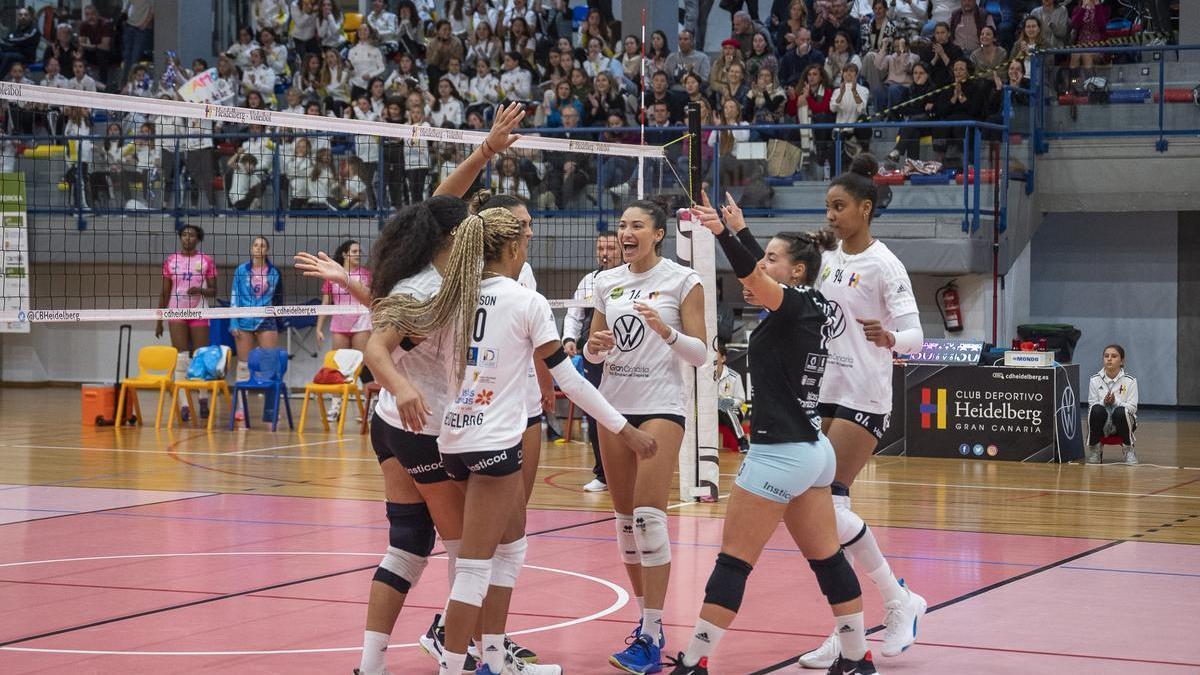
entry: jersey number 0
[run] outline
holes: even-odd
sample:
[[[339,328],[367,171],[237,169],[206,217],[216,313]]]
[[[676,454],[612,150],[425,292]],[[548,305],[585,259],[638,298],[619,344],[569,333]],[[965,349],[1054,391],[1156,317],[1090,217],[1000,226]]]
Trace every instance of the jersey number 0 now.
[[[478,308],[475,314],[473,328],[472,339],[476,342],[481,342],[483,339],[486,325],[487,313],[486,309],[482,308]]]

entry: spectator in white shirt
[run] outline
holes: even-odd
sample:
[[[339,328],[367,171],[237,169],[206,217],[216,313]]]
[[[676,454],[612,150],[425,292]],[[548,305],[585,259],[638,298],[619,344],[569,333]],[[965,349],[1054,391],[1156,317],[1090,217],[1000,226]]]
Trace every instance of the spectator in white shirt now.
[[[367,15],[365,23],[375,30],[380,48],[390,56],[397,51],[399,38],[398,17],[393,13],[387,10],[385,0],[373,0],[371,12]]]
[[[345,35],[343,29],[343,20],[341,11],[335,0],[321,0],[318,16],[317,34],[320,41],[321,49],[339,49],[345,44]]]
[[[498,79],[492,74],[489,62],[485,58],[476,59],[476,76],[471,79],[468,89],[468,98],[471,104],[496,104],[499,100],[499,92],[500,84]]]
[[[464,123],[466,103],[451,81],[444,76],[438,83],[437,90],[438,96],[432,105],[430,117],[432,124],[439,127],[461,128]]]
[[[1119,436],[1123,446],[1125,464],[1136,465],[1138,461],[1134,447],[1137,424],[1138,393],[1136,379],[1124,372],[1125,352],[1122,346],[1114,344],[1106,346],[1103,353],[1103,368],[1091,378],[1089,388],[1089,410],[1087,444],[1087,464],[1103,464],[1101,439],[1107,436]]]
[[[431,161],[428,141],[423,140],[418,136],[406,136],[403,140],[405,181],[408,203],[413,204],[419,203],[425,199],[425,187],[431,168]],[[413,126],[432,126],[425,119],[425,113],[423,105],[414,105],[410,103],[408,107],[408,123]]]
[[[244,26],[238,29],[237,37],[237,41],[230,46],[225,52],[239,68],[247,68],[250,64],[250,53],[252,50],[260,47],[259,43],[255,41],[251,30]]]
[[[333,50],[326,50],[324,56],[325,62],[322,71],[321,79],[325,105],[335,115],[340,116],[345,106],[351,104],[350,75],[349,70],[343,63],[337,52]]]
[[[241,82],[243,90],[247,92],[255,91],[259,93],[265,101],[273,100],[276,77],[275,71],[264,62],[264,51],[259,48],[252,51],[250,66],[244,70]]]
[[[44,86],[62,88],[71,88],[68,83],[68,79],[62,75],[60,63],[56,57],[51,56],[45,61],[44,68],[44,77],[41,84]]]
[[[320,38],[317,31],[319,22],[318,5],[318,0],[293,0],[291,7],[292,25],[291,36],[296,49],[301,57],[308,53],[319,52],[320,48]]]
[[[532,75],[522,57],[516,52],[509,52],[504,56],[500,80],[501,98],[505,101],[527,101],[531,99],[532,81]]]
[[[470,79],[466,74],[462,72],[462,61],[455,57],[451,57],[447,62],[447,70],[443,77],[451,82],[460,94],[467,92],[470,85]]]
[[[66,88],[74,90],[93,92],[97,91],[97,84],[93,78],[86,73],[86,63],[81,59],[77,59],[73,64],[74,76],[63,85]]]
[[[265,63],[273,69],[277,75],[286,75],[288,68],[288,50],[286,46],[279,43],[276,31],[269,29],[264,29],[259,32],[259,42],[263,51]]]
[[[277,32],[285,30],[290,19],[286,0],[256,0],[251,6],[251,24],[257,31],[266,28],[275,30]]]
[[[386,71],[383,53],[377,45],[377,36],[374,28],[365,23],[359,26],[357,33],[357,43],[350,49],[347,57],[353,74],[349,81],[351,88],[351,97],[356,98],[366,91],[368,83],[372,78],[380,76]]]
[[[859,68],[854,62],[844,65],[842,72],[842,84],[834,91],[829,107],[834,114],[836,123],[856,123],[866,112],[870,96],[868,88],[858,83]],[[843,153],[849,158],[868,150],[871,131],[869,128],[839,130],[846,140],[843,144]]]

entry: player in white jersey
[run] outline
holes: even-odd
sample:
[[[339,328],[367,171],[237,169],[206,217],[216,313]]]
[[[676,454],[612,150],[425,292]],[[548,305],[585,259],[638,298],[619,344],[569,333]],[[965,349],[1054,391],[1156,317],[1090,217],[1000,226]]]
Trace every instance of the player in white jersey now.
[[[385,672],[384,651],[409,587],[415,582],[432,547],[434,525],[442,537],[452,579],[462,530],[463,486],[446,475],[436,443],[441,410],[447,401],[446,386],[449,371],[443,353],[391,331],[377,331],[368,343],[367,361],[383,388],[371,425],[372,441],[384,478],[389,526],[389,550],[372,583],[362,657],[357,673],[369,675]],[[521,107],[514,105],[499,109],[490,136],[440,185],[434,197],[399,211],[385,226],[373,249],[378,257],[372,289],[347,275],[345,269],[324,253],[296,255],[296,267],[306,275],[340,284],[358,301],[369,307],[374,298],[396,293],[422,299],[437,293],[449,253],[450,232],[468,215],[467,204],[460,198],[496,151],[509,147],[519,137],[510,135],[524,116]],[[438,613],[420,643],[435,659],[441,659],[442,614]],[[464,672],[476,672],[473,657],[464,664]],[[438,408],[438,416],[428,414],[425,407],[429,401]],[[529,652],[511,642],[507,643],[513,652]],[[520,664],[514,663],[509,671],[525,672]],[[556,672],[553,666],[542,672]]]
[[[581,279],[573,296],[574,300],[592,303],[596,275],[617,265],[619,254],[618,235],[608,230],[597,235],[595,245],[597,269],[590,272]],[[585,346],[590,332],[591,318],[595,307],[572,307],[567,311],[563,327],[563,342],[566,353],[573,358]],[[588,439],[593,451],[594,463],[593,469],[594,479],[582,487],[587,492],[602,492],[608,489],[599,443],[599,426],[594,419],[585,416],[588,426]],[[599,386],[602,380],[603,364],[595,364],[583,359],[583,371],[585,378],[595,386]]]
[[[527,412],[525,433],[522,438],[522,469],[526,504],[531,496],[536,479],[542,446],[541,433],[541,418],[544,411],[552,411],[555,399],[553,379],[543,362],[532,358],[527,372],[525,402]],[[505,194],[495,195],[484,189],[476,193],[470,201],[469,209],[471,213],[478,213],[487,208],[497,207],[506,209],[517,219],[521,226],[526,248],[533,235],[532,218],[525,204],[520,198]],[[484,623],[503,626],[510,605],[512,588],[492,585],[488,590],[484,611],[487,616]],[[523,287],[536,292],[537,285],[532,268],[526,259],[519,272],[517,282]],[[516,658],[533,663],[537,661],[536,653],[509,640],[506,645]]]
[[[925,600],[896,580],[873,535],[860,517],[851,510],[849,489],[889,425],[891,413],[892,354],[919,352],[924,340],[911,282],[903,265],[885,245],[871,236],[870,221],[886,204],[873,180],[879,165],[871,155],[863,153],[855,158],[849,171],[832,180],[826,196],[827,219],[839,242],[837,250],[824,254],[817,286],[836,311],[829,329],[829,357],[818,400],[823,430],[834,446],[837,457],[837,469],[832,491],[840,541],[848,554],[867,573],[883,595],[885,611],[882,655],[895,657],[915,642],[919,622],[927,607]],[[837,630],[818,648],[800,656],[799,665],[809,668],[829,668],[839,654]]]
[[[454,242],[440,294],[422,303],[406,297],[390,297],[377,303],[376,326],[390,326],[404,335],[433,336],[444,343],[452,369],[452,399],[443,416],[439,445],[446,472],[467,482],[463,538],[450,597],[440,675],[458,675],[466,657],[466,648],[489,585],[512,588],[525,558],[525,504],[521,465],[526,415],[527,367],[532,357],[542,358],[565,393],[593,415],[639,457],[653,457],[656,447],[654,437],[635,428],[574,370],[563,351],[547,300],[514,281],[528,253],[522,224],[505,208],[490,208],[469,217],[455,230]],[[502,626],[490,625],[485,615],[481,675],[502,672],[492,659],[504,654]]]
[[[600,273],[595,280],[592,332],[583,354],[588,361],[605,364],[600,392],[637,427],[654,435],[662,452],[648,460],[638,458],[615,434],[600,430],[601,453],[616,516],[618,547],[643,615],[628,648],[611,656],[610,663],[626,672],[649,673],[661,671],[662,615],[670,573],[671,552],[665,511],[683,434],[686,393],[681,364],[697,367],[709,359],[704,322],[704,298],[699,276],[692,270],[662,257],[659,250],[666,233],[667,212],[653,201],[634,201],[623,213],[617,230],[625,265]]]

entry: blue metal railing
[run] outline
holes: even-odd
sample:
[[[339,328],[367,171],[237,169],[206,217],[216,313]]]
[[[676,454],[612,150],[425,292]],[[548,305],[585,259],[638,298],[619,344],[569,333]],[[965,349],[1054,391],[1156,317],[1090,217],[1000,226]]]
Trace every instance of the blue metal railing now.
[[[1169,149],[1168,137],[1200,135],[1200,116],[1181,128],[1168,128],[1167,115],[1167,69],[1168,57],[1172,55],[1180,62],[1179,53],[1200,51],[1200,44],[1144,47],[1139,46],[1091,48],[1053,49],[1034,54],[1032,65],[1032,84],[1035,106],[1034,133],[1034,148],[1041,154],[1048,150],[1050,140],[1073,138],[1154,137],[1157,152],[1165,152]],[[1053,88],[1056,78],[1046,76],[1055,66],[1056,57],[1068,56],[1073,54],[1106,54],[1139,62],[1147,56],[1156,62],[1156,81],[1141,83],[1151,85],[1155,93],[1157,118],[1153,128],[1132,129],[1114,122],[1106,128],[1073,128],[1069,130],[1052,129],[1047,123],[1047,116],[1053,103],[1058,99]],[[1089,107],[1102,107],[1141,105],[1146,103],[1118,104],[1100,100],[1089,103]],[[1189,89],[1195,85],[1195,79],[1183,79],[1183,85]],[[1099,76],[1107,77],[1108,70],[1101,68],[1096,71]],[[1119,91],[1127,87],[1119,86],[1112,91]],[[1108,81],[1108,88],[1112,89],[1112,83]],[[1122,63],[1113,67],[1120,68]]]

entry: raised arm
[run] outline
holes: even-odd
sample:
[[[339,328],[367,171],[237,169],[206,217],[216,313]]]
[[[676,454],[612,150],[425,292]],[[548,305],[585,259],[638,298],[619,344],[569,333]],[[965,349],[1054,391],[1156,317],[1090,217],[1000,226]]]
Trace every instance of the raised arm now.
[[[483,143],[479,146],[448,176],[443,180],[435,191],[433,195],[450,195],[463,198],[489,160],[515,143],[521,137],[512,133],[519,125],[525,114],[524,105],[512,103],[498,109],[490,133]]]

